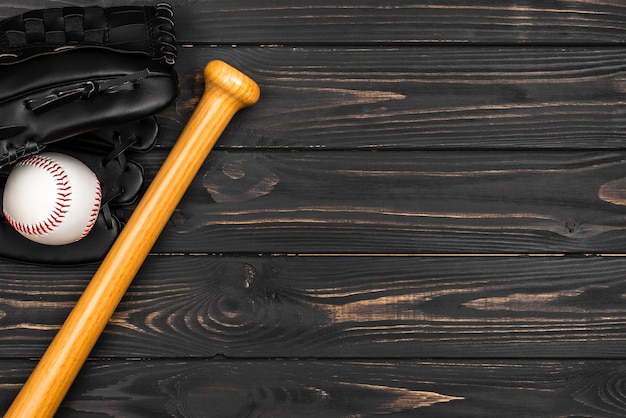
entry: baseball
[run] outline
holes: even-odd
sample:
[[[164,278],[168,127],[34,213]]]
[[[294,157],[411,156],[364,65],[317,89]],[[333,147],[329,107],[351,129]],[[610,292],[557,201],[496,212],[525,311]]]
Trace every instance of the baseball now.
[[[3,195],[3,213],[8,222],[23,236],[38,243],[48,245],[63,245],[75,242],[86,236],[92,228],[97,218],[100,208],[102,193],[100,183],[95,174],[84,164],[75,158],[63,154],[50,152],[30,156],[18,162],[8,176]]]

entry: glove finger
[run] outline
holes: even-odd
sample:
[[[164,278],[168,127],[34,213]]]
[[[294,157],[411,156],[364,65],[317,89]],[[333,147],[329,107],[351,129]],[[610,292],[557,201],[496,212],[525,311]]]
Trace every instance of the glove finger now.
[[[0,165],[5,165],[31,153],[39,151],[44,145],[95,130],[126,123],[153,115],[170,105],[178,95],[177,77],[173,69],[141,56],[131,56],[113,52],[81,49],[47,56],[39,56],[20,64],[21,68],[0,66]],[[34,77],[42,68],[54,68],[41,78]]]

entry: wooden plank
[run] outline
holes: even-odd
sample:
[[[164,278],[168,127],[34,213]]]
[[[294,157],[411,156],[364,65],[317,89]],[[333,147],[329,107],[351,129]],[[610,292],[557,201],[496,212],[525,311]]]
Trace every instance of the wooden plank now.
[[[259,416],[283,417],[306,416],[343,417],[377,416],[402,417],[410,416],[431,417],[514,417],[583,416],[621,417],[625,411],[622,387],[626,366],[623,361],[432,361],[359,361],[255,360],[251,361],[223,360],[208,361],[187,359],[160,361],[92,361],[87,364],[56,416],[60,418],[102,416],[147,417],[196,416],[226,417],[239,416]],[[29,362],[0,360],[0,411],[4,411],[31,367]]]
[[[619,257],[275,257],[150,256],[94,350],[93,356],[105,358],[210,357],[217,355],[254,358],[469,358],[624,358],[626,311],[624,304],[626,259]],[[49,268],[2,262],[0,277],[0,357],[39,357],[84,288],[90,274],[90,267]]]
[[[397,1],[381,4],[364,1],[262,2],[247,0],[190,2],[175,0],[180,50],[179,70],[182,92],[177,105],[164,112],[160,150],[137,158],[146,166],[149,182],[187,119],[203,89],[200,72],[207,60],[221,57],[246,71],[262,84],[263,101],[237,117],[202,170],[107,329],[59,416],[397,416],[624,416],[625,252],[624,48],[626,6],[610,0],[516,1]],[[50,340],[97,266],[48,267],[0,261],[0,411],[4,411]],[[26,1],[0,4],[0,18],[33,8],[81,5],[78,1]],[[105,6],[146,2],[103,0]],[[594,252],[620,256],[589,257]]]
[[[179,39],[182,43],[199,42],[221,44],[245,43],[250,44],[387,44],[406,43],[410,44],[433,43],[494,44],[588,44],[607,43],[622,44],[626,38],[626,6],[620,2],[604,0],[562,0],[558,2],[547,2],[540,0],[527,0],[522,3],[512,0],[494,2],[466,0],[395,0],[382,3],[363,0],[319,0],[294,2],[287,0],[270,1],[244,0],[191,2],[180,0],[170,0],[174,7]],[[77,1],[56,0],[52,1],[27,0],[18,2],[4,2],[0,7],[0,18],[20,13],[32,8],[85,5]],[[153,4],[153,2],[125,0],[100,0],[98,4],[108,6],[135,4]]]
[[[535,48],[435,47],[417,48],[237,47],[197,47],[180,49],[178,65],[181,93],[178,103],[162,114],[163,130],[160,145],[169,147],[179,134],[203,91],[202,69],[211,59],[223,59],[250,74],[261,85],[262,97],[258,104],[238,115],[218,144],[221,148],[290,149],[460,149],[553,149],[562,148],[575,149],[624,148],[626,144],[626,121],[624,64],[626,52],[623,48]]]
[[[213,253],[307,253],[410,254],[525,253],[623,253],[626,246],[625,176],[626,154],[622,152],[502,152],[466,151],[400,152],[258,152],[214,151],[200,170],[154,248],[158,252]],[[160,150],[141,157],[149,180],[166,157]]]
[[[333,44],[454,43],[520,44],[539,43],[558,44],[623,43],[626,38],[625,5],[607,1],[561,1],[557,4],[538,0],[525,1],[523,6],[514,0],[494,2],[464,0],[444,1],[411,0],[387,2],[318,0],[295,4],[288,0],[260,3],[254,0],[226,2],[209,1],[202,9],[190,7],[177,7],[177,18],[184,23],[180,33],[180,41],[187,42],[272,44]]]

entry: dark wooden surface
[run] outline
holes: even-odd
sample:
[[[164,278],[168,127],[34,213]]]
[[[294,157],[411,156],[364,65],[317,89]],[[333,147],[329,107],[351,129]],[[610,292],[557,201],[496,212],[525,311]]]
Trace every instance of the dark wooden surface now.
[[[120,306],[60,410],[58,417],[370,417],[374,416],[475,417],[619,417],[626,411],[626,3],[606,0],[519,1],[174,1],[179,39],[180,98],[160,116],[163,128],[157,149],[137,157],[151,180],[189,117],[203,89],[201,70],[210,59],[221,58],[250,74],[261,85],[262,101],[237,115],[202,168]],[[0,412],[7,407],[98,266],[47,267],[0,261]],[[33,8],[76,5],[79,1],[30,1],[1,3],[0,18]],[[107,6],[133,3],[107,0],[95,3]]]

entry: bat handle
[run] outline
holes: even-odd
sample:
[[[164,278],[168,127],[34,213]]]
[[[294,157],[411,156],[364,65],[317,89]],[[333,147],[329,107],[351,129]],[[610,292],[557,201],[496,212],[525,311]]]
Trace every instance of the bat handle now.
[[[183,195],[226,126],[239,109],[253,104],[259,99],[259,88],[255,82],[237,70],[222,61],[211,61],[204,69],[206,88],[194,112],[174,146],[80,298],[7,412],[5,417],[41,418],[53,416],[107,324],[143,262],[180,201]]]

